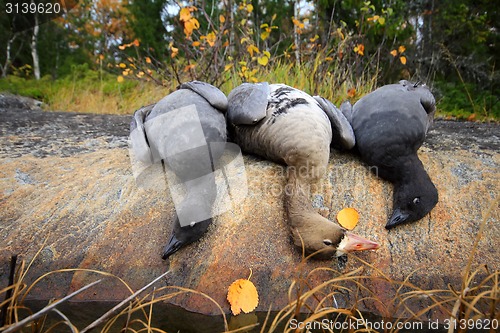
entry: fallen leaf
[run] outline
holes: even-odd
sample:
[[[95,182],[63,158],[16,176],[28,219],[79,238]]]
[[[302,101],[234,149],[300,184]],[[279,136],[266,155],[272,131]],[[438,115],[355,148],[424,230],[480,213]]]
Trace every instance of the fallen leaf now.
[[[399,53],[403,53],[406,49],[405,46],[402,45],[398,47],[398,51]]]
[[[396,57],[398,53],[396,49],[394,49],[389,53],[394,57]]]
[[[121,82],[125,81],[124,80],[123,76],[118,76],[117,78],[117,82],[121,83]]]
[[[400,61],[404,66],[406,64],[407,60],[408,59],[404,56],[402,56],[400,57]]]
[[[359,215],[355,208],[345,208],[338,212],[337,216],[337,220],[341,226],[345,228],[345,229],[352,230],[357,224],[359,219]]]
[[[250,280],[244,279],[238,279],[231,284],[228,289],[227,299],[231,306],[231,310],[234,315],[238,315],[242,312],[247,313],[252,312],[257,306],[259,301],[258,296],[257,290],[255,286]]]

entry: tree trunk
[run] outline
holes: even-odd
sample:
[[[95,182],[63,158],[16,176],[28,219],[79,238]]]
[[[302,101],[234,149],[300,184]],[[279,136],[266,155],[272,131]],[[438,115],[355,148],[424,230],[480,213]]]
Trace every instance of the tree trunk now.
[[[6,48],[6,58],[5,63],[2,69],[2,77],[4,78],[6,77],[9,70],[9,68],[11,64],[11,46],[15,39],[17,38],[18,34],[19,33],[14,33],[12,37],[8,40]]]
[[[294,23],[294,30],[293,32],[294,36],[295,52],[296,62],[297,66],[299,66],[301,61],[300,56],[300,38],[298,30],[299,28],[296,23],[295,25]],[[299,20],[299,2],[298,0],[294,2],[294,16],[296,20]]]
[[[37,42],[39,30],[38,19],[38,17],[35,13],[35,25],[33,29],[32,39],[31,40],[31,50],[33,61],[33,72],[36,80],[40,80],[40,75],[39,56],[37,50]]]

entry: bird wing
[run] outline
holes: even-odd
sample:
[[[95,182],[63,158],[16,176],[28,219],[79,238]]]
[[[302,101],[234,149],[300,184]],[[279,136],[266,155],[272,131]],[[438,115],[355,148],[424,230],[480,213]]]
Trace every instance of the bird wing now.
[[[192,81],[181,84],[177,89],[188,89],[195,92],[207,100],[209,104],[223,112],[227,110],[228,105],[228,101],[224,93],[214,86],[204,82],[196,81]]]
[[[152,105],[145,106],[135,111],[131,124],[130,133],[130,137],[132,148],[136,158],[140,161],[149,165],[153,163],[153,159],[152,154],[144,127],[144,123],[146,118],[156,104],[150,104]]]
[[[332,103],[328,100],[320,96],[314,96],[315,100],[319,103],[319,105],[324,111],[328,117],[330,121],[332,129],[332,146],[338,147],[346,149],[352,149],[355,145],[355,136],[351,125],[346,117],[341,110],[340,110]]]
[[[227,117],[230,122],[235,125],[251,125],[256,123],[266,117],[268,101],[270,94],[270,88],[267,82],[253,84],[245,83],[237,87],[230,92],[228,98],[229,105]]]

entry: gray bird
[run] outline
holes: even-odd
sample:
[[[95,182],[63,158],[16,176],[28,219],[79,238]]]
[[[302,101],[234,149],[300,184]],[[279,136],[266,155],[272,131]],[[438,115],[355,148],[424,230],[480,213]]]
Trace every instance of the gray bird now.
[[[378,175],[394,184],[393,205],[393,212],[386,225],[389,229],[401,224],[416,221],[427,215],[438,202],[438,192],[417,155],[417,151],[424,141],[427,131],[432,123],[435,110],[435,100],[429,89],[424,85],[415,84],[403,80],[398,83],[384,86],[361,98],[352,109],[352,126],[356,139],[356,145],[361,157],[367,164],[377,168],[372,168]]]
[[[178,89],[155,104],[140,109],[135,112],[131,125],[131,139],[132,147],[136,157],[144,163],[149,164],[162,161],[166,167],[176,175],[177,180],[169,179],[175,185],[182,184],[186,193],[184,198],[176,207],[176,216],[172,234],[163,252],[163,259],[167,258],[182,247],[199,239],[207,230],[212,221],[212,207],[217,195],[217,190],[214,173],[217,162],[223,153],[227,136],[226,123],[224,114],[227,108],[227,98],[219,89],[207,83],[196,81],[180,84]]]
[[[337,224],[323,217],[313,209],[310,199],[309,186],[325,173],[329,159],[330,145],[334,135],[336,144],[348,149],[354,146],[354,135],[348,121],[332,103],[320,97],[312,97],[304,92],[282,84],[270,84],[265,83],[251,84],[246,83],[236,88],[228,94],[228,111],[227,115],[230,134],[243,151],[255,154],[275,162],[287,165],[288,182],[285,189],[286,207],[294,244],[299,247],[303,247],[307,253],[316,253],[317,257],[330,258],[335,255],[339,256],[346,252],[379,248],[378,244],[346,231]]]

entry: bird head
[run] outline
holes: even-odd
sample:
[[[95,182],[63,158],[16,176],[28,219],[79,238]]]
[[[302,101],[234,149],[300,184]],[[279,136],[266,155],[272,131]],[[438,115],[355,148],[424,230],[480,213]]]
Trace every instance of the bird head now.
[[[314,253],[314,257],[320,259],[327,259],[354,251],[373,250],[377,249],[381,246],[377,243],[350,232],[342,228],[337,224],[319,215],[311,216],[316,221],[313,223],[308,223],[303,225],[299,228],[292,229],[292,235],[295,245],[299,247],[304,247],[306,253],[310,254]]]
[[[181,248],[200,239],[206,232],[209,226],[212,222],[211,218],[195,223],[182,227],[180,225],[178,218],[176,218],[173,231],[168,243],[165,247],[163,251],[162,258],[166,259],[176,252]]]
[[[386,225],[386,229],[390,229],[398,225],[419,220],[429,213],[434,208],[438,201],[438,193],[436,188],[428,176],[426,177],[416,177],[411,181],[402,185],[395,185],[393,203],[393,212]]]

